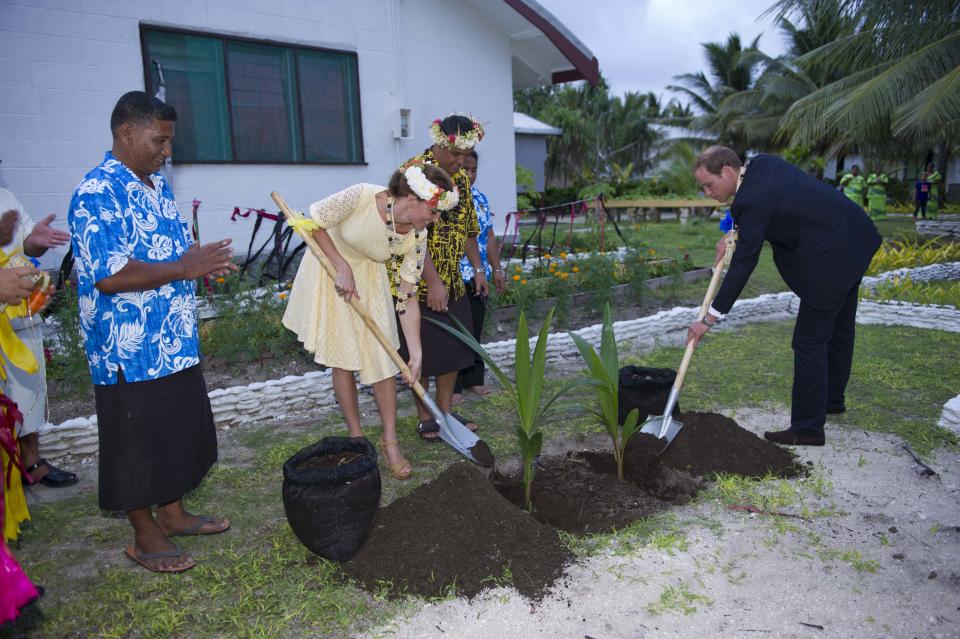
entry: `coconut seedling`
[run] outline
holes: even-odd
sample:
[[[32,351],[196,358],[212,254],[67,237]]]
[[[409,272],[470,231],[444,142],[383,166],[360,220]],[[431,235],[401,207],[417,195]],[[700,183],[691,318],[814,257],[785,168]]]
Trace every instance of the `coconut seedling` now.
[[[599,356],[590,343],[574,333],[568,333],[580,352],[588,368],[591,384],[596,392],[600,409],[597,414],[611,439],[618,477],[624,479],[624,456],[627,443],[637,430],[639,414],[638,408],[631,409],[622,425],[619,421],[618,409],[619,399],[619,363],[610,305],[605,304]]]
[[[540,425],[546,413],[555,401],[575,387],[584,384],[586,380],[577,379],[561,387],[544,402],[544,388],[548,383],[545,376],[546,350],[554,309],[550,308],[544,320],[531,356],[528,329],[525,313],[521,312],[518,324],[514,360],[514,379],[511,380],[484,348],[460,322],[453,318],[459,330],[427,318],[438,326],[455,335],[480,356],[495,375],[515,406],[518,419],[516,432],[522,463],[525,506],[532,511],[531,488],[535,473],[535,461],[542,449],[543,436]]]

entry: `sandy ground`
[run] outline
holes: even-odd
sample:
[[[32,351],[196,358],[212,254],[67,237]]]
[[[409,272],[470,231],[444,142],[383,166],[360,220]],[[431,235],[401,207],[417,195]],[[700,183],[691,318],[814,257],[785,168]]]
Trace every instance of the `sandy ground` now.
[[[938,475],[925,477],[897,438],[828,424],[828,442],[824,448],[796,448],[801,460],[812,462],[818,476],[828,480],[825,497],[804,490],[804,503],[811,509],[832,508],[836,513],[804,520],[730,511],[717,502],[695,504],[676,509],[679,518],[692,522],[687,529],[688,548],[671,552],[645,548],[629,557],[609,552],[580,561],[542,602],[530,602],[511,589],[490,590],[471,601],[460,599],[410,608],[406,615],[366,636],[425,638],[583,637],[596,639],[670,637],[959,637],[960,625],[960,453],[939,453],[931,462]],[[727,413],[753,432],[787,427],[790,418],[786,412],[743,410]],[[697,610],[683,613],[678,606],[657,607],[666,588],[704,597],[685,601]],[[853,559],[874,560],[872,573]],[[792,525],[796,530],[778,532],[777,521]],[[706,520],[722,523],[722,530],[703,524]],[[798,513],[798,504],[782,510]]]

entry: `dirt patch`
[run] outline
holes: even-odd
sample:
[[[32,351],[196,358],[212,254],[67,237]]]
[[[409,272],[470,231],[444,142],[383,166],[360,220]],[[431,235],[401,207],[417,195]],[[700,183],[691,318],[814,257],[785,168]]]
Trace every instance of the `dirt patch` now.
[[[530,490],[534,516],[554,527],[575,534],[609,532],[665,510],[669,505],[635,484],[619,480],[615,474],[596,472],[590,463],[578,457],[571,456],[564,458],[543,458],[537,463],[535,479]],[[494,486],[507,499],[519,508],[524,507],[524,489],[519,477],[496,475],[493,479]]]
[[[527,597],[539,599],[562,573],[570,553],[561,543],[556,531],[507,501],[495,490],[484,472],[467,463],[456,463],[445,470],[439,477],[379,510],[368,540],[352,560],[342,565],[344,571],[372,590],[389,583],[392,594],[413,593],[429,597],[443,594],[452,583],[459,595],[472,597],[501,578]]]
[[[637,433],[628,443],[625,454],[624,478],[657,497],[675,504],[688,503],[699,488],[703,478],[709,478],[718,473],[729,473],[750,477],[761,478],[769,474],[781,477],[794,477],[802,471],[793,454],[739,426],[734,420],[716,413],[686,412],[677,417],[684,426],[664,452],[665,441],[643,433]],[[576,455],[598,472],[616,474],[616,468],[612,453],[588,451]]]
[[[771,474],[780,477],[795,477],[801,472],[793,453],[770,442],[739,426],[733,419],[716,413],[704,412],[684,412],[678,417],[683,427],[670,445],[660,457],[660,463],[668,467],[685,472],[693,476],[709,477],[717,473],[729,473],[758,478]],[[650,437],[633,438],[627,445],[626,465],[636,464],[642,466],[644,460],[662,450],[663,442]]]
[[[470,453],[482,467],[493,468],[495,464],[495,459],[488,445],[480,438],[469,450]]]

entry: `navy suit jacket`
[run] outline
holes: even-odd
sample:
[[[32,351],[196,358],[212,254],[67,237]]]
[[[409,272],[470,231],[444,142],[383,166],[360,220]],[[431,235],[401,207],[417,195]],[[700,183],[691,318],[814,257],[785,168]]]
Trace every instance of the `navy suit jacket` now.
[[[806,303],[819,310],[827,311],[839,305],[850,291],[862,278],[882,240],[875,226],[863,209],[829,185],[811,177],[777,156],[760,154],[750,162],[732,206],[732,215],[740,235],[731,264],[713,304],[713,308],[721,313],[729,312],[756,266],[764,241],[771,244],[775,264],[785,283]]]

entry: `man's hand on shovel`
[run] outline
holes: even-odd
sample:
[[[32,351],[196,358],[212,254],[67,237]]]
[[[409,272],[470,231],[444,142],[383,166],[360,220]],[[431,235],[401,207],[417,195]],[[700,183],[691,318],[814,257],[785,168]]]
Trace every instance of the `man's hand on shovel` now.
[[[708,313],[707,313],[703,319],[699,319],[693,322],[688,328],[687,341],[693,341],[694,345],[697,345],[702,338],[712,327],[718,319]]]

